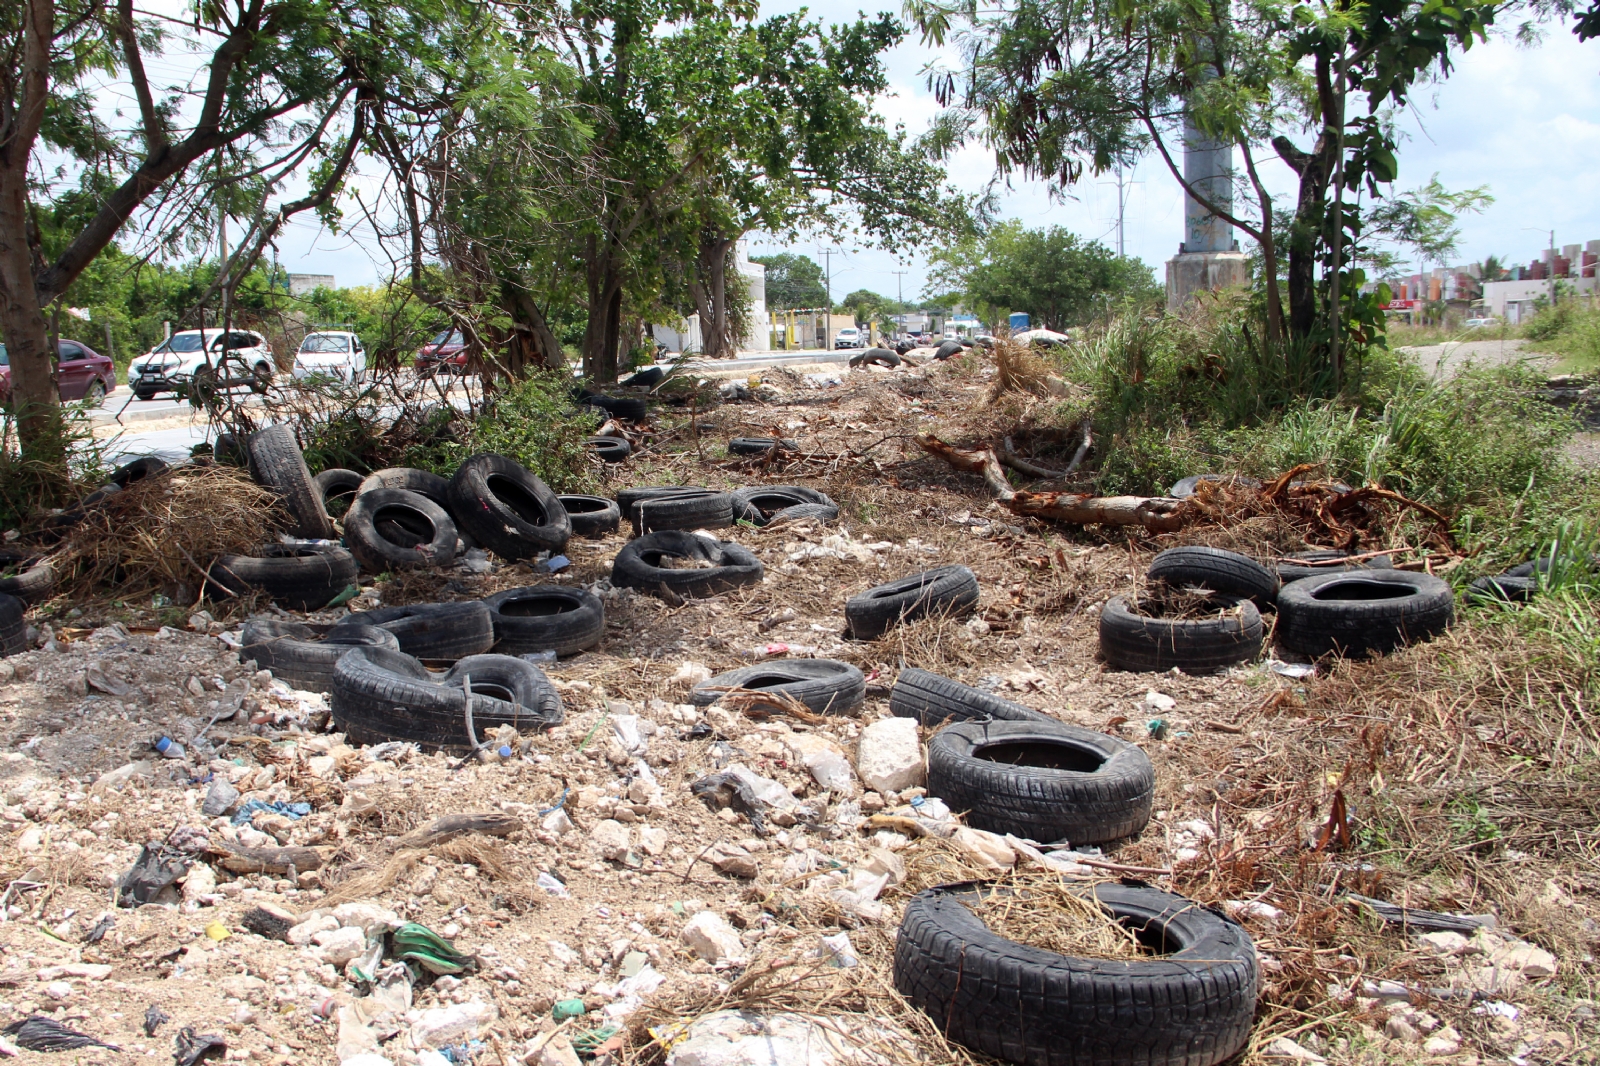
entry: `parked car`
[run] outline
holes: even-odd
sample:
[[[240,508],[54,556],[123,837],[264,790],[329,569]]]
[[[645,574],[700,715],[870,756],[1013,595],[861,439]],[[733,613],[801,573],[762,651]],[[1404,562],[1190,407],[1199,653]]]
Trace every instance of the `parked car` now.
[[[861,329],[848,327],[841,329],[837,332],[833,346],[835,350],[862,348],[865,343]]]
[[[1491,328],[1499,325],[1499,320],[1493,317],[1479,317],[1466,319],[1463,324],[1465,328],[1471,329],[1486,328]]]
[[[361,383],[366,377],[366,354],[358,336],[348,331],[320,331],[305,335],[296,353],[292,375],[297,381],[319,376],[335,378],[348,383]]]
[[[258,391],[264,391],[273,378],[273,354],[267,340],[257,331],[207,329],[179,331],[146,354],[130,362],[127,381],[139,400],[151,400],[160,392],[174,392],[188,387],[198,371],[204,376],[214,375],[223,382],[248,383]]]
[[[459,373],[464,372],[467,360],[466,342],[463,332],[459,330],[446,330],[441,332],[419,350],[414,359],[415,368],[420,373],[454,372]]]
[[[58,392],[63,401],[83,400],[91,407],[100,405],[108,394],[116,389],[115,367],[112,361],[79,342],[61,338],[58,343]],[[4,344],[0,344],[0,403],[9,403],[11,396],[11,372],[8,354]]]

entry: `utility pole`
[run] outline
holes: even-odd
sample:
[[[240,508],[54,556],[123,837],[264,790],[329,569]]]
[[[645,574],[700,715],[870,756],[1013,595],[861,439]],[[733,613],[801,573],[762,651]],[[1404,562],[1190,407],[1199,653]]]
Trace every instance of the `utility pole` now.
[[[903,276],[909,272],[905,270],[897,270],[892,272],[897,278],[897,303],[900,307],[900,311],[895,317],[900,334],[904,335],[905,316],[903,294]]]
[[[1554,308],[1556,301],[1555,274],[1555,249],[1552,228],[1549,232],[1549,267],[1548,271],[1549,277],[1549,305]],[[1580,275],[1581,273],[1581,256],[1580,258]]]
[[[1126,197],[1132,186],[1139,183],[1125,177],[1122,168],[1118,165],[1115,170],[1115,184],[1117,188],[1117,211],[1115,231],[1116,235],[1116,251],[1119,258],[1125,256],[1125,217]],[[1102,182],[1099,184],[1112,184],[1112,182]]]

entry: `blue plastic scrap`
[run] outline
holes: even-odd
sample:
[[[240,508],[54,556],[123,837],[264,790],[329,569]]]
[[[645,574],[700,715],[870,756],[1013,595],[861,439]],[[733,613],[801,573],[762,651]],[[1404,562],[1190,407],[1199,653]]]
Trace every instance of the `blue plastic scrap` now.
[[[312,810],[309,802],[292,802],[274,801],[268,802],[252,798],[239,806],[231,821],[231,825],[238,826],[250,823],[255,813],[264,812],[283,815],[294,821],[310,814]]]

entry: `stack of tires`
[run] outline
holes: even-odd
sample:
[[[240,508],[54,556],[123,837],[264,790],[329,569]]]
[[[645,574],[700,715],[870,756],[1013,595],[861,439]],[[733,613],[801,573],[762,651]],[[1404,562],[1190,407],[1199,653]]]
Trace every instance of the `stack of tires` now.
[[[1135,931],[1153,955],[1130,962],[1069,957],[997,936],[970,908],[986,890],[981,882],[927,889],[909,901],[898,932],[893,965],[895,987],[957,1043],[1005,1061],[1035,1066],[1113,1062],[1215,1064],[1237,1053],[1246,1044],[1256,1007],[1258,975],[1254,945],[1240,925],[1189,900],[1139,884],[1105,884],[1083,888],[1112,917]],[[891,693],[890,711],[938,729],[927,742],[928,790],[976,828],[1044,844],[1088,845],[1122,839],[1141,832],[1151,816],[1155,770],[1139,747],[1113,737],[1073,727],[1047,715],[925,671],[908,668],[901,673]],[[1006,1004],[1003,1024],[996,1024],[995,1004]]]
[[[1159,673],[1176,668],[1188,673],[1209,672],[1252,660],[1260,654],[1264,633],[1260,607],[1274,604],[1278,589],[1278,578],[1246,556],[1209,547],[1180,547],[1160,552],[1148,572],[1149,581],[1174,588],[1198,588],[1211,592],[1217,611],[1202,618],[1162,618],[1143,613],[1141,602],[1134,597],[1114,596],[1102,609],[1099,624],[1099,644],[1102,658],[1114,668]]]

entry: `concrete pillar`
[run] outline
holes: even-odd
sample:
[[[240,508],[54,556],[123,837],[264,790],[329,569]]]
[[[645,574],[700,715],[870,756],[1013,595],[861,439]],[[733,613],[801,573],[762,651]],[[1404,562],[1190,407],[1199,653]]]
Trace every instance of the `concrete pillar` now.
[[[1248,258],[1238,250],[1232,226],[1193,197],[1185,195],[1185,235],[1177,256],[1167,262],[1167,304],[1169,311],[1178,311],[1194,293],[1249,284]],[[1233,143],[1209,138],[1186,118],[1184,128],[1184,179],[1219,209],[1232,213],[1233,198]]]

